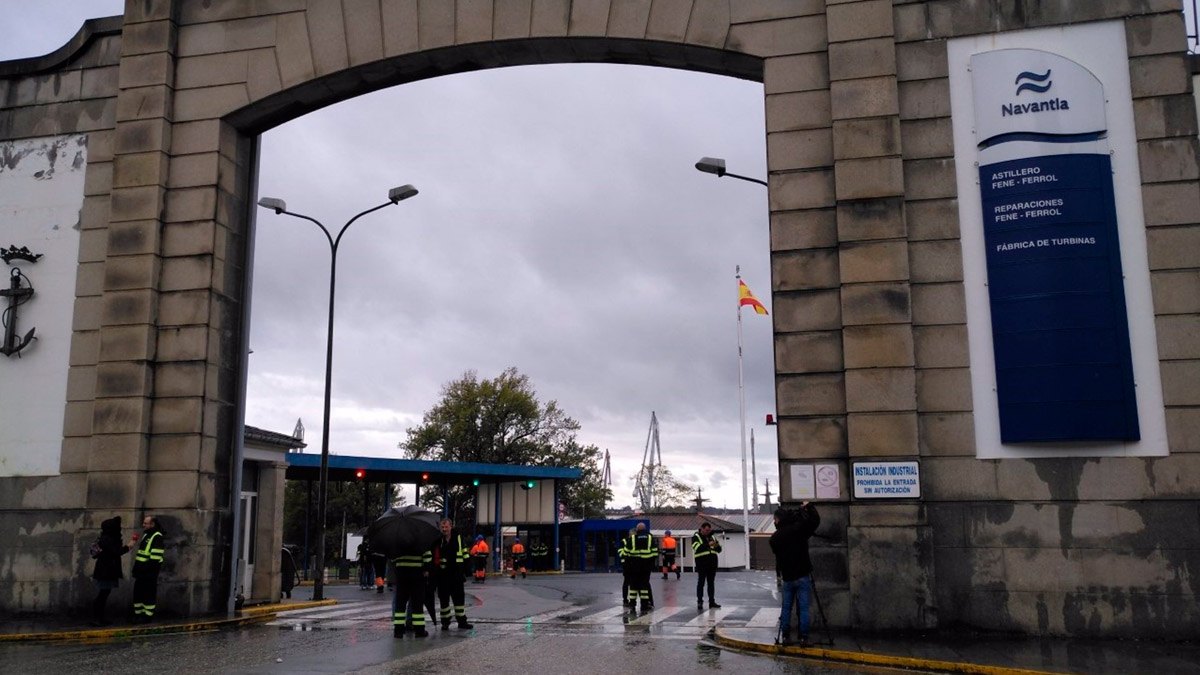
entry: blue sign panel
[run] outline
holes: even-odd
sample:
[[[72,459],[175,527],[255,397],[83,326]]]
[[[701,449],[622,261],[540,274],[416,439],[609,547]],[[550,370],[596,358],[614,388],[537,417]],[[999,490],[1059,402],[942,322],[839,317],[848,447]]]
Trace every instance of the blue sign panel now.
[[[979,168],[1002,443],[1096,440],[1138,441],[1139,434],[1110,161],[1107,154],[1058,154],[1027,157],[984,165]]]

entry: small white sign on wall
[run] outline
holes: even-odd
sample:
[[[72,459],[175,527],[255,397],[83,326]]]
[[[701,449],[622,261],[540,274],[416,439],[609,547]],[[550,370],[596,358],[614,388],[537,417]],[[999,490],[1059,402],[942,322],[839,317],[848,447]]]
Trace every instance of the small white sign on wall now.
[[[852,465],[852,473],[854,485],[853,491],[855,499],[899,498],[920,498],[919,462],[914,461],[902,462],[857,462]]]
[[[838,464],[822,464],[816,466],[816,472],[815,476],[816,484],[816,499],[838,499],[841,497],[840,486],[840,472]]]
[[[807,501],[816,498],[815,467],[811,464],[791,464],[790,469],[790,496],[792,501]]]

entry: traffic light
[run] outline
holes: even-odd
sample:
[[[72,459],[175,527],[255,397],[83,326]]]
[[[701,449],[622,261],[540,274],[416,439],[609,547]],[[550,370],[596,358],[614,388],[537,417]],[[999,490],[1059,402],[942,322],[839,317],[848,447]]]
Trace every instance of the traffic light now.
[[[429,473],[424,473],[421,475],[421,479],[424,483],[424,481],[428,481],[429,477]]]
[[[473,486],[478,487],[480,483],[479,479],[475,478],[474,480],[473,478],[472,484]]]
[[[535,485],[535,481],[531,480],[525,480],[521,485],[522,490],[528,490],[532,489]]]
[[[360,468],[355,471],[355,475],[356,479],[361,480],[365,477],[365,470]]]

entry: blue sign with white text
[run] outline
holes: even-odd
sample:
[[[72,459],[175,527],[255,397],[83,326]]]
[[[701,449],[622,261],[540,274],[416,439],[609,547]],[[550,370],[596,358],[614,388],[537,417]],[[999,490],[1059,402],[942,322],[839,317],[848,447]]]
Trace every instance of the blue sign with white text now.
[[[1107,154],[1059,154],[1027,157],[984,165],[979,168],[1002,443],[1094,440],[1138,441],[1139,431],[1110,161]]]

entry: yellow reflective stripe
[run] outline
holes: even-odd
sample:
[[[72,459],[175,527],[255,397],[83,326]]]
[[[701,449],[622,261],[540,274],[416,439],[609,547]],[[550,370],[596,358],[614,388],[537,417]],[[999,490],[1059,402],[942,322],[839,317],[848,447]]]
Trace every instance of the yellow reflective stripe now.
[[[151,561],[163,563],[163,557],[164,549],[161,545],[155,546],[155,543],[160,541],[162,537],[161,532],[154,532],[140,543],[134,561],[143,562]]]

